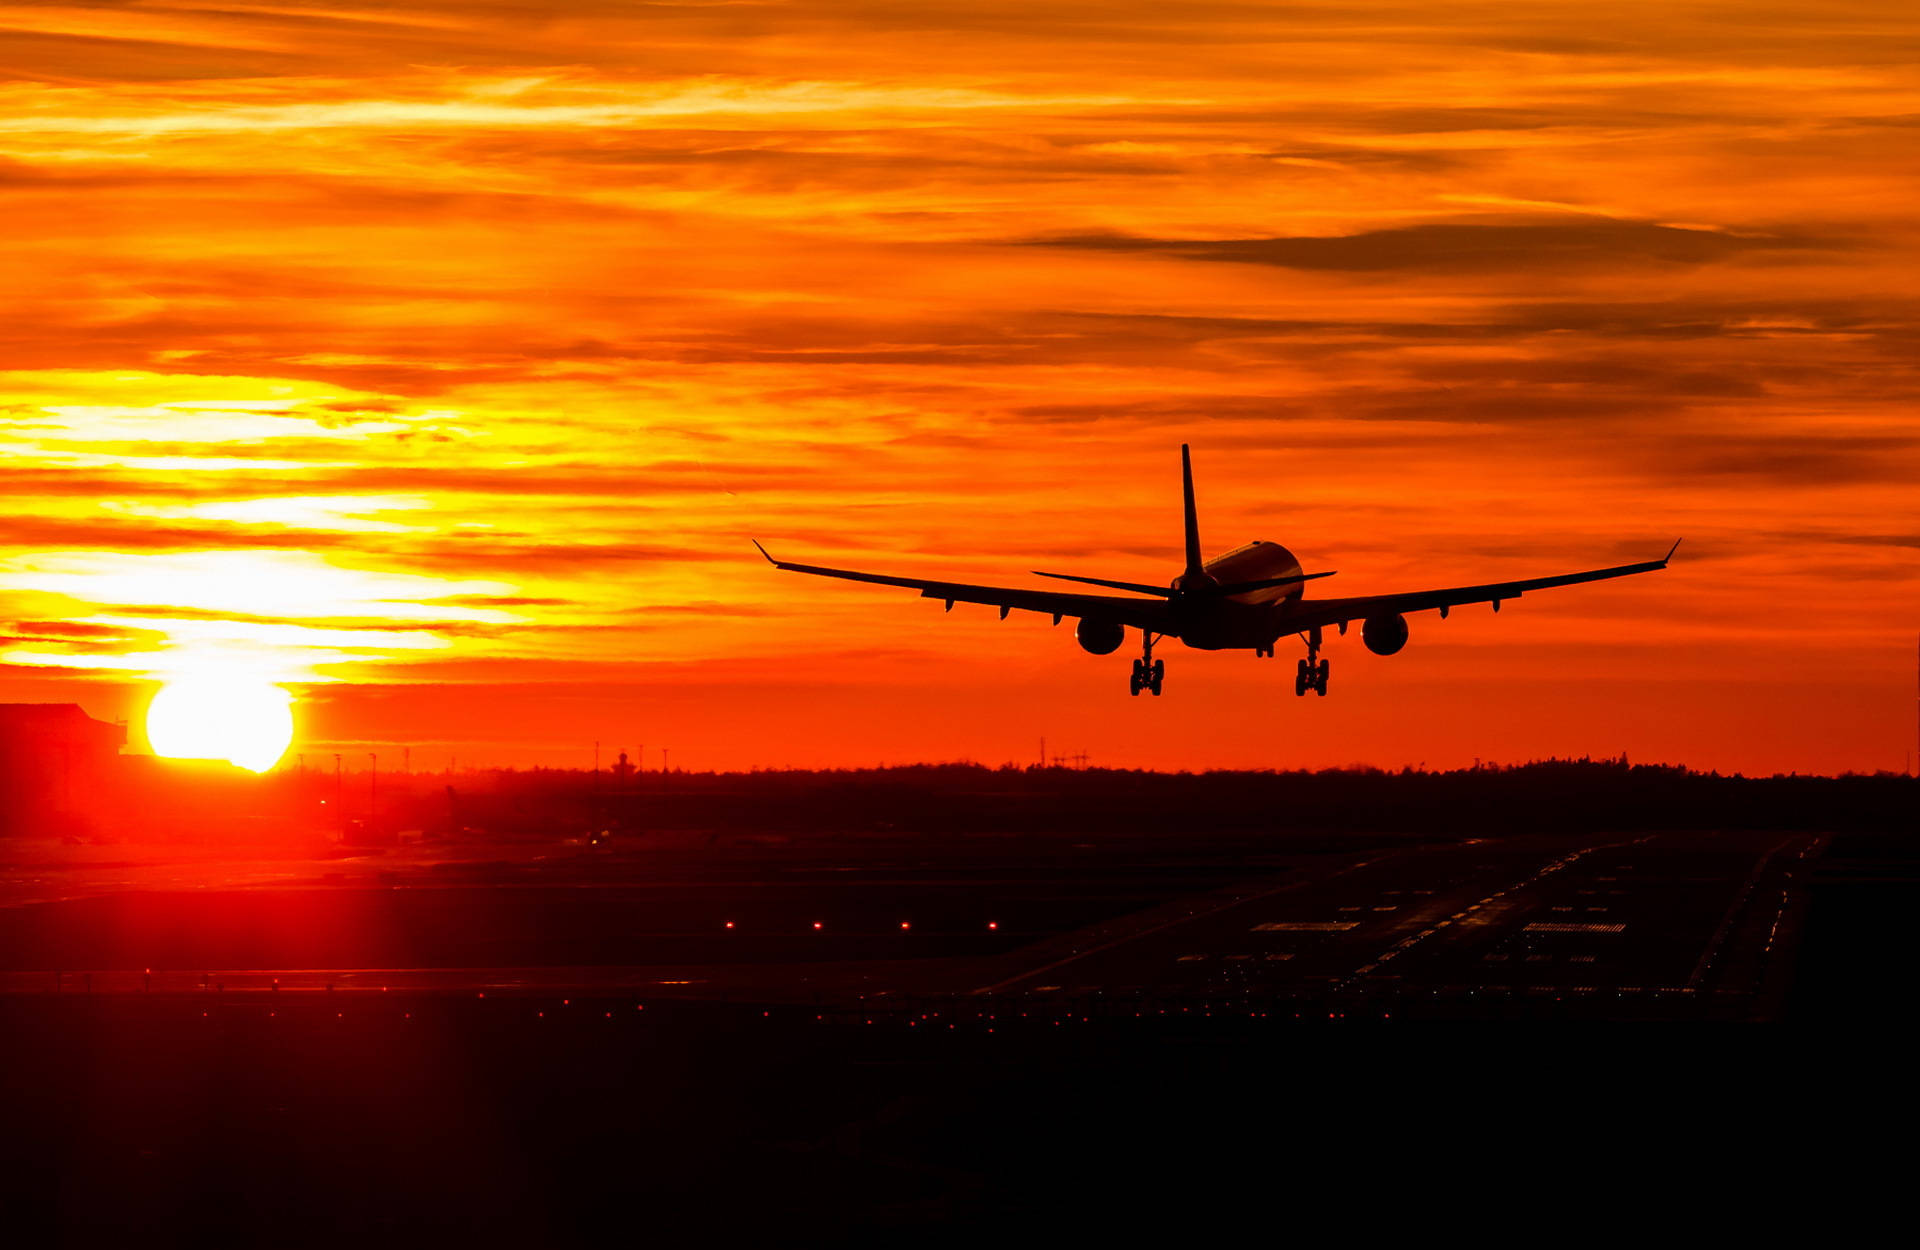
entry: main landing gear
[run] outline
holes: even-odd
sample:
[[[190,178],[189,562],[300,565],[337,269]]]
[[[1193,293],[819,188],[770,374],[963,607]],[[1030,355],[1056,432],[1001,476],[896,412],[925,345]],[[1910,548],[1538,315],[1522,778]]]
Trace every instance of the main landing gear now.
[[[1295,695],[1303,697],[1310,689],[1323,698],[1326,694],[1331,664],[1328,660],[1317,658],[1322,639],[1321,629],[1315,626],[1306,634],[1308,651],[1307,657],[1297,663]]]
[[[1144,688],[1157,697],[1161,694],[1164,672],[1164,661],[1152,659],[1153,633],[1142,630],[1144,657],[1134,662],[1130,682],[1130,695],[1137,696]]]

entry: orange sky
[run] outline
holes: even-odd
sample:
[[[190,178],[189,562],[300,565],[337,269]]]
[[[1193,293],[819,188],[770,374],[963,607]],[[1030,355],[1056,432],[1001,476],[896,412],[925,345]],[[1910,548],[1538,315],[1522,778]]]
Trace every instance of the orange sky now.
[[[301,694],[300,751],[413,749],[415,763],[588,762],[595,738],[695,767],[1034,757],[1040,738],[1108,765],[1284,767],[1614,753],[1754,771],[1898,768],[1912,739],[1920,541],[1920,303],[1920,22],[1908,4],[1338,4],[383,4],[0,5],[0,441],[0,699],[77,699],[97,714],[137,716],[157,677],[216,668],[287,681]],[[1179,565],[1177,444],[1193,442],[1209,551],[1260,536],[1287,544],[1351,595],[1522,577],[1652,557],[1687,536],[1670,572],[1413,620],[1412,643],[1391,659],[1337,640],[1329,699],[1292,697],[1292,662],[1169,648],[1166,696],[1129,699],[1126,656],[1088,657],[1043,618],[774,573],[746,538],[789,558],[1018,585],[1033,567],[1163,582]]]

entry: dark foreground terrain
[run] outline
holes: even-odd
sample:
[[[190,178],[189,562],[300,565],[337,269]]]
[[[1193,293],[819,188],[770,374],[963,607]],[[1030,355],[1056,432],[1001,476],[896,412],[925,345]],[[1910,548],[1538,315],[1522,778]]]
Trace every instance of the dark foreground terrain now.
[[[1884,1054],[1907,1035],[1920,841],[1900,829],[1650,827],[1637,819],[1618,829],[1389,832],[1288,828],[985,833],[657,831],[601,842],[559,837],[296,854],[23,844],[0,891],[0,1071],[7,1130],[0,1195],[15,1226],[122,1244],[463,1240],[953,1244],[1056,1237],[1228,1242],[1241,1220],[1355,1220],[1373,1236],[1456,1220],[1462,1193],[1478,1192],[1511,1219],[1544,1194],[1595,1205],[1625,1158],[1642,1171],[1608,1202],[1699,1184],[1703,1161],[1786,1142],[1852,1078],[1871,1078],[1870,1106],[1903,1115],[1912,1083]],[[1782,1097],[1786,1073],[1821,1082],[1821,1100]]]

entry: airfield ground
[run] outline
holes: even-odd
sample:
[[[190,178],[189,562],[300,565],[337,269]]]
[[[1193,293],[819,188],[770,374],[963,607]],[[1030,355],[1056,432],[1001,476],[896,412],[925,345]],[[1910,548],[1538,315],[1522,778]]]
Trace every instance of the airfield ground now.
[[[1556,1167],[1605,1165],[1592,1129],[1633,1108],[1643,1126],[1682,1107],[1689,1131],[1771,1131],[1751,1075],[1781,1062],[1756,1055],[1753,1029],[1670,1032],[1655,1054],[1644,1032],[1491,1031],[1422,1021],[1782,1021],[1824,1029],[1905,1003],[1888,980],[1920,874],[1905,838],[1809,833],[1634,833],[1572,836],[969,835],[770,838],[668,834],[613,848],[539,842],[286,858],[48,847],[7,874],[0,916],[0,1077],[12,1132],[3,1166],[11,1211],[114,1238],[150,1232],[294,1244],[354,1231],[402,1240],[429,1230],[568,1241],[621,1218],[671,1241],[729,1234],[788,1243],[838,1243],[872,1231],[947,1244],[1039,1224],[1085,1234],[1096,1194],[1102,1219],[1183,1222],[1191,1194],[1232,1205],[1284,1189],[1349,1196],[1393,1154],[1376,1130],[1427,1124],[1425,1184],[1442,1185],[1451,1152],[1512,1148],[1533,1096],[1552,1099],[1544,1140]],[[1508,1177],[1548,1165],[1508,1153]]]

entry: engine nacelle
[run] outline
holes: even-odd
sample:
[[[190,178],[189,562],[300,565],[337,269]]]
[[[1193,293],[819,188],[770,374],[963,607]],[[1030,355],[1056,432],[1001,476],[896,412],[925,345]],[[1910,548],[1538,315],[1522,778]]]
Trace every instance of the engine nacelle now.
[[[1393,655],[1404,647],[1409,637],[1409,626],[1404,616],[1397,614],[1389,616],[1370,618],[1363,622],[1362,639],[1366,647],[1375,654],[1383,656]]]
[[[1097,655],[1105,655],[1116,651],[1125,641],[1125,627],[1115,622],[1084,618],[1077,623],[1075,630],[1076,641],[1085,651]]]

